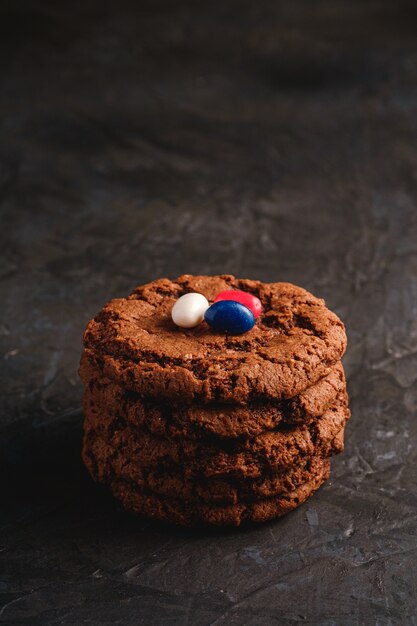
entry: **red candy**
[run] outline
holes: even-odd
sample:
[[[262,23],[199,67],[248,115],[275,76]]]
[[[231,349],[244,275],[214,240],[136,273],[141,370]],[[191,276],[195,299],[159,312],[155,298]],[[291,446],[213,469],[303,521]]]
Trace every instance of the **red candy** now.
[[[255,318],[259,317],[262,311],[262,305],[260,300],[255,296],[249,293],[238,290],[226,290],[219,293],[216,297],[214,301],[215,303],[219,301],[226,300],[231,300],[239,303],[247,307],[253,314]]]

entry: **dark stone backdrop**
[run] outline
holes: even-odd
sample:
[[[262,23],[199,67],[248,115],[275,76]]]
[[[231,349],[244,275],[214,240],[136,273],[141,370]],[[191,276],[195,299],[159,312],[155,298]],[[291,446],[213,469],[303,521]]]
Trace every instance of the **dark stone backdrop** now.
[[[240,625],[344,624],[417,624],[416,558],[417,494],[415,439],[417,435],[417,11],[413,2],[332,0],[281,2],[262,0],[70,2],[16,0],[0,4],[0,212],[0,317],[2,507],[0,543],[0,624]],[[76,375],[82,332],[89,318],[111,297],[128,293],[136,284],[164,275],[232,272],[243,277],[297,282],[326,299],[347,324],[350,342],[345,360],[353,415],[347,430],[346,453],[334,461],[332,480],[303,507],[280,521],[254,529],[229,532],[188,532],[133,518],[91,484],[80,463],[81,387]]]

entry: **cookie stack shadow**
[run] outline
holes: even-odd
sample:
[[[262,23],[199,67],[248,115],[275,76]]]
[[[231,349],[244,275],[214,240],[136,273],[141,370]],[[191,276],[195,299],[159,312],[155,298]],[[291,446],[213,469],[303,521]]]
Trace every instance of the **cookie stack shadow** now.
[[[340,359],[328,364],[322,376],[292,397],[271,398],[263,394],[229,402],[212,398],[203,402],[191,400],[180,389],[169,397],[162,397],[156,385],[154,394],[138,389],[125,365],[120,366],[120,354],[103,355],[103,341],[97,342],[97,325],[108,324],[108,318],[101,317],[86,333],[86,348],[81,361],[80,374],[85,385],[84,406],[85,413],[83,459],[94,480],[107,485],[126,509],[151,518],[188,526],[202,524],[238,526],[245,522],[262,522],[281,516],[300,505],[320,487],[330,474],[330,458],[343,450],[345,425],[350,416],[344,371]],[[166,321],[168,332],[176,332]]]

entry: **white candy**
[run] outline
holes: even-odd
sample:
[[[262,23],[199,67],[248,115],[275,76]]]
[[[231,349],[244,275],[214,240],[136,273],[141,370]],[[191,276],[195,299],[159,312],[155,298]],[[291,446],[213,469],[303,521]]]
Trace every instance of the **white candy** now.
[[[178,326],[184,328],[192,328],[203,322],[205,311],[209,308],[209,303],[203,295],[199,293],[187,293],[179,298],[174,305],[171,312],[173,322]]]

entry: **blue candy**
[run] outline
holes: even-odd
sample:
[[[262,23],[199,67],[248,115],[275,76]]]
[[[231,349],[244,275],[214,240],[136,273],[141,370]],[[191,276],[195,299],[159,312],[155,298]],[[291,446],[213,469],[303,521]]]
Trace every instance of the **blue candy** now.
[[[245,306],[237,302],[230,300],[221,300],[210,306],[206,311],[204,316],[205,320],[214,330],[234,334],[242,334],[252,329],[255,323],[255,318],[251,310]]]

